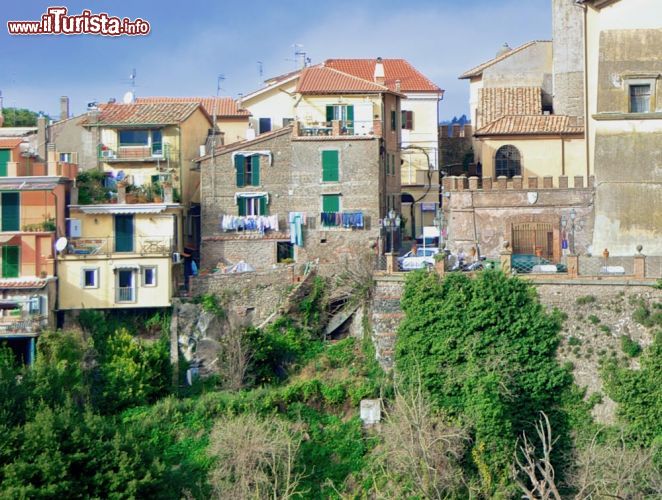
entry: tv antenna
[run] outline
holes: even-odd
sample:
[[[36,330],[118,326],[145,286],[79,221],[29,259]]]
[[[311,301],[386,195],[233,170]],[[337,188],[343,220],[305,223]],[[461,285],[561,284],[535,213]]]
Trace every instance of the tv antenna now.
[[[130,76],[129,77],[131,82],[132,92],[135,94],[136,81],[137,73],[135,68],[133,68]]]
[[[216,97],[219,97],[220,93],[220,92],[222,89],[221,84],[222,86],[222,82],[224,82],[226,78],[225,78],[224,74],[219,74],[217,78],[217,84],[216,93]]]
[[[263,80],[263,62],[261,61],[257,61],[259,75],[259,79],[260,83],[261,84]]]

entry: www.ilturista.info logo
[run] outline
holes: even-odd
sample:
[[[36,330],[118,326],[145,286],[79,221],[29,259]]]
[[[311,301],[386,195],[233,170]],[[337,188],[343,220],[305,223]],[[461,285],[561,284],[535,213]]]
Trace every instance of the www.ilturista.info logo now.
[[[126,17],[122,18],[111,16],[106,13],[93,14],[90,10],[83,10],[80,15],[68,15],[67,7],[49,7],[39,21],[7,21],[8,32],[12,35],[36,35],[63,34],[67,35],[88,34],[107,36],[143,36],[149,34],[151,29],[150,23],[140,18],[132,20]]]

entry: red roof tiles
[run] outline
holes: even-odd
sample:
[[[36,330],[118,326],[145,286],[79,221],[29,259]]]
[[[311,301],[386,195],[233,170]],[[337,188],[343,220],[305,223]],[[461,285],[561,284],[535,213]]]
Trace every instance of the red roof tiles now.
[[[549,135],[572,134],[583,134],[585,128],[577,122],[577,118],[563,115],[520,115],[518,116],[505,116],[487,125],[476,131],[475,136],[510,135]]]
[[[482,88],[479,92],[479,112],[478,121],[480,126],[482,127],[506,115],[542,115],[542,89],[535,87],[498,87],[496,88]]]
[[[96,126],[111,125],[174,125],[183,122],[199,108],[200,103],[140,103],[126,104],[110,103],[100,105],[98,118],[94,118],[89,116],[80,123],[83,124]]]
[[[34,289],[39,289],[44,287],[47,283],[47,279],[34,278],[24,277],[19,278],[8,278],[0,279],[0,289],[7,288]]]
[[[375,83],[343,72],[338,70],[318,65],[303,69],[298,81],[296,92],[304,94],[356,93],[378,93],[389,91],[387,87]]]
[[[403,59],[383,59],[382,62],[384,68],[385,84],[392,91],[396,91],[396,81],[400,80],[400,92],[429,92],[442,93],[444,91],[422,74],[407,61]],[[376,63],[376,59],[327,59],[324,63],[325,67],[333,68],[348,74],[370,81],[374,81],[374,72]]]
[[[217,117],[249,117],[251,112],[238,108],[237,103],[230,97],[137,97],[135,101],[137,104],[152,103],[200,103],[210,117],[215,113]]]
[[[0,148],[5,149],[9,149],[14,148],[23,142],[23,138],[0,138]]]

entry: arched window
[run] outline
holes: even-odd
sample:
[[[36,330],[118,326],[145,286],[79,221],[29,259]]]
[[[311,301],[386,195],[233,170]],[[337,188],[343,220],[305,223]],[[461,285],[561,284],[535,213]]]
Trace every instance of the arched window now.
[[[520,154],[517,148],[511,145],[507,145],[497,149],[495,160],[495,171],[496,177],[505,176],[509,178],[521,175],[521,159]]]

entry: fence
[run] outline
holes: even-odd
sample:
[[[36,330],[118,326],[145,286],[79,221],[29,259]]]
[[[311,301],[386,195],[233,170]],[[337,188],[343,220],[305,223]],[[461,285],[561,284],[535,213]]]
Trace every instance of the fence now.
[[[143,255],[156,255],[163,256],[171,254],[174,250],[173,241],[170,237],[158,236],[137,236],[137,237],[118,240],[109,237],[105,238],[72,238],[69,242],[67,253],[71,255],[109,255],[113,253],[133,253]]]

